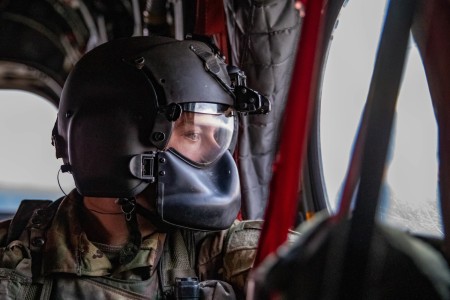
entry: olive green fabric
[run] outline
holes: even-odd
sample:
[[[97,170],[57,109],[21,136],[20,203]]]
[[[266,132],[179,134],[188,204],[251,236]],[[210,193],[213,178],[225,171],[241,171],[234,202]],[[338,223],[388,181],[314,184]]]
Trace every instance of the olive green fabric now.
[[[81,211],[82,201],[75,191],[63,199],[46,231],[32,217],[19,239],[6,244],[10,221],[0,222],[0,299],[32,299],[38,295],[43,299],[161,299],[157,266],[162,253],[166,237],[166,233],[155,233],[143,240],[137,255],[130,263],[117,266],[109,260],[105,254],[88,239],[81,226],[82,218]],[[205,288],[204,295],[211,299],[233,299],[235,292],[238,297],[243,299],[247,275],[253,264],[262,223],[258,221],[236,222],[229,231],[198,233],[199,237],[195,268],[200,281],[205,282],[200,285]],[[41,239],[41,243],[36,243],[36,237]],[[219,297],[215,294],[219,292],[223,294]],[[234,290],[230,290],[230,283]]]

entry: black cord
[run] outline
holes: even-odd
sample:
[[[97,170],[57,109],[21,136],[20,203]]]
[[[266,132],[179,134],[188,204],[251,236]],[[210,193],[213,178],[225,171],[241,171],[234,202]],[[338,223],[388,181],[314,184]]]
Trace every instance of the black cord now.
[[[63,189],[60,182],[59,175],[60,177],[61,168],[58,169],[57,178],[57,182],[60,189],[64,195],[64,196],[68,196],[67,195]]]

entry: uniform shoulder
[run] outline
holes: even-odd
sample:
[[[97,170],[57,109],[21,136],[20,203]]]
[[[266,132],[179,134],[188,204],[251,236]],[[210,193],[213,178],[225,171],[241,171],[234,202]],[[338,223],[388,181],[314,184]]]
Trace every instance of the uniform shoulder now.
[[[253,266],[256,257],[259,239],[263,225],[263,221],[259,220],[237,221],[228,231],[224,241],[223,250],[223,274],[224,280],[230,283],[233,287],[238,297],[244,297],[248,275]]]
[[[263,225],[263,220],[247,220],[245,221],[239,221],[235,222],[231,228],[229,229],[224,242],[224,254],[230,253],[241,250],[255,250],[258,244],[259,238]]]

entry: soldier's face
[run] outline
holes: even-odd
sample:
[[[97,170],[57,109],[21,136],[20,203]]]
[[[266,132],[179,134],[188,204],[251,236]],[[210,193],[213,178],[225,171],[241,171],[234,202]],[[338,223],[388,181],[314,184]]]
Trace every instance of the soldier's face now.
[[[226,120],[226,116],[201,113],[187,112],[183,112],[181,116],[176,122],[170,139],[168,144],[168,148],[172,148],[189,160],[199,164],[206,164],[212,162],[224,152],[224,148],[228,147],[231,139],[233,128],[230,124],[230,120]]]

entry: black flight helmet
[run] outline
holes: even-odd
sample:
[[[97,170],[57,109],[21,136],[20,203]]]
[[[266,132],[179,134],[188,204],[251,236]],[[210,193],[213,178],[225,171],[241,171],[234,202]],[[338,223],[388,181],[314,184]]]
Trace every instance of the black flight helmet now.
[[[237,129],[236,110],[246,113],[267,113],[271,104],[256,92],[245,87],[245,75],[235,68],[228,69],[220,54],[207,44],[194,40],[179,41],[170,38],[153,36],[149,37],[136,37],[114,40],[92,50],[80,59],[68,77],[62,92],[57,121],[53,134],[57,155],[65,161],[61,169],[72,173],[78,192],[84,196],[120,198],[133,198],[151,184],[155,184],[157,193],[156,206],[157,213],[164,223],[200,230],[215,230],[230,227],[240,208],[240,196],[238,172],[230,151],[236,139]]]

